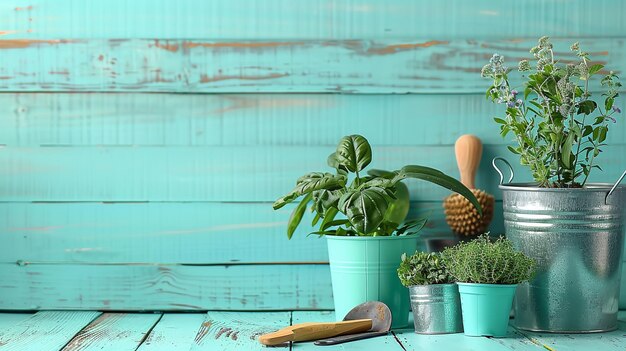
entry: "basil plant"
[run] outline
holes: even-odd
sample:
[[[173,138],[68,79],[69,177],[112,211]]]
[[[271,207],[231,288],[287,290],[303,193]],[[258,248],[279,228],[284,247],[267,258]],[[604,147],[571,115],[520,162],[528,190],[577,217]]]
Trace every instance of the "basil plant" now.
[[[291,238],[310,203],[315,216],[312,223],[313,227],[319,223],[319,230],[312,233],[320,235],[373,236],[408,235],[420,230],[425,225],[426,219],[410,221],[402,225],[390,221],[386,213],[396,199],[396,193],[399,182],[407,178],[414,178],[428,181],[456,192],[468,199],[482,215],[482,210],[477,200],[470,190],[457,180],[433,168],[415,165],[408,165],[395,172],[372,170],[364,176],[364,170],[372,161],[372,151],[367,139],[359,135],[351,135],[341,138],[336,150],[328,158],[327,163],[335,172],[311,172],[297,179],[295,188],[286,195],[280,198],[272,206],[276,210],[302,197],[288,221],[287,236]],[[342,216],[336,219],[341,212]]]

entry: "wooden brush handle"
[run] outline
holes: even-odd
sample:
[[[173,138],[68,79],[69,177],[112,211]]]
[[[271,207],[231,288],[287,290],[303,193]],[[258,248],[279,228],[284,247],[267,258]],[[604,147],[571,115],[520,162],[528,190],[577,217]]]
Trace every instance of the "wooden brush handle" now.
[[[321,323],[303,323],[284,328],[275,332],[262,335],[258,339],[260,343],[269,346],[277,345],[291,341],[306,341],[322,339],[342,335],[369,331],[372,327],[372,319],[361,319],[359,320],[353,320],[337,322]]]
[[[466,134],[458,138],[455,144],[455,153],[460,174],[460,182],[470,189],[475,189],[475,177],[482,155],[482,144],[480,139],[473,135]]]

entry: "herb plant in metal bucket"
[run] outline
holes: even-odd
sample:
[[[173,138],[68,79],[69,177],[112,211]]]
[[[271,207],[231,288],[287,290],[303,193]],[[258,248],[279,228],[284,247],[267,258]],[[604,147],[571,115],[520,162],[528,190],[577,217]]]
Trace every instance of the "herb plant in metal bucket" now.
[[[573,55],[559,62],[552,42],[545,36],[529,51],[536,61],[522,60],[517,67],[525,79],[524,86],[513,86],[503,57],[495,53],[481,74],[492,82],[487,91],[487,98],[503,106],[504,115],[494,119],[500,126],[502,137],[512,137],[514,144],[509,150],[520,157],[520,163],[530,170],[535,183],[510,183],[514,176],[512,167],[503,158],[495,158],[493,163],[500,175],[506,233],[516,247],[537,260],[539,265],[537,277],[528,285],[519,288],[515,304],[516,327],[526,330],[575,333],[608,331],[617,328],[620,269],[622,259],[623,227],[623,209],[626,203],[626,189],[619,184],[623,176],[614,184],[589,183],[589,177],[593,170],[601,170],[599,161],[610,128],[618,122],[620,110],[616,103],[621,85],[615,73],[592,61],[590,55],[576,42],[570,48]],[[504,174],[496,165],[497,159],[506,163],[511,173],[509,183],[503,184]],[[599,80],[603,94],[595,100],[591,88]]]
[[[401,181],[407,178],[421,179],[447,188],[464,196],[481,211],[479,203],[470,190],[455,179],[433,168],[414,165],[405,166],[396,171],[372,171],[366,174],[365,169],[372,160],[372,150],[368,141],[360,134],[342,137],[335,151],[328,158],[327,163],[333,169],[333,173],[319,172],[309,173],[299,178],[294,189],[274,203],[274,209],[278,209],[297,199],[302,198],[293,211],[287,226],[287,235],[291,239],[308,206],[315,214],[312,225],[320,227],[312,233],[327,237],[336,316],[342,316],[355,306],[366,301],[377,300],[386,303],[391,310],[393,317],[392,327],[402,327],[408,324],[409,302],[406,289],[402,287],[395,270],[401,254],[415,251],[417,244],[415,233],[423,227],[425,219],[400,223],[406,214],[399,216],[395,210],[389,210],[396,208]]]
[[[413,312],[415,332],[419,334],[442,334],[463,332],[463,328],[458,288],[448,270],[440,253],[415,252],[412,256],[402,255],[401,262],[397,270],[398,276],[402,284],[409,289],[411,306]]]
[[[534,260],[523,253],[514,249],[510,241],[501,237],[492,242],[489,235],[485,234],[469,242],[463,242],[454,247],[448,248],[442,253],[444,262],[450,273],[458,283],[460,292],[465,334],[469,336],[490,336],[501,337],[506,336],[511,308],[516,289],[519,284],[532,278],[535,271],[536,264]]]

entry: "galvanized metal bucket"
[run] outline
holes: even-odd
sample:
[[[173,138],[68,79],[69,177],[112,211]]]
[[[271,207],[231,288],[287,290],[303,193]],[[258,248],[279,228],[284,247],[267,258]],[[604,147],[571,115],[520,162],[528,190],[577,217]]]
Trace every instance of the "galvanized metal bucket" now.
[[[517,290],[514,306],[516,327],[525,330],[564,333],[585,333],[610,331],[617,328],[617,320],[624,235],[624,216],[626,201],[626,187],[618,185],[626,175],[626,171],[615,184],[589,184],[580,189],[540,188],[528,183],[511,183],[514,176],[512,168],[506,160],[498,157],[491,162],[500,175],[500,188],[503,193],[503,206],[506,235],[518,249],[537,260],[539,272],[529,284],[521,284]],[[503,173],[496,165],[496,160],[502,160],[512,172],[508,183],[503,184]]]
[[[459,333],[463,331],[461,308],[458,287],[456,284],[433,284],[431,285],[418,285],[409,287],[411,306],[413,311],[415,332],[419,334],[438,334]]]

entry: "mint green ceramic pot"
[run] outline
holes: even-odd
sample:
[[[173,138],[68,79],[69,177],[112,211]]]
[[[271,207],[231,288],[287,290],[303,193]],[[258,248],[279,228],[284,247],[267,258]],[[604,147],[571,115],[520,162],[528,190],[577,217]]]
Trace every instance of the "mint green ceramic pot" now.
[[[457,283],[459,287],[463,319],[464,331],[465,335],[472,336],[487,336],[502,337],[506,336],[508,327],[510,313],[517,286],[517,284],[510,285],[488,284],[462,283]]]
[[[341,319],[354,307],[366,301],[380,301],[384,303],[390,308],[392,315],[392,328],[408,327],[408,316],[410,304],[408,289],[402,285],[397,275],[397,269],[401,261],[401,255],[405,253],[410,254],[414,253],[417,247],[417,236],[366,237],[325,236],[327,239],[336,318]]]

